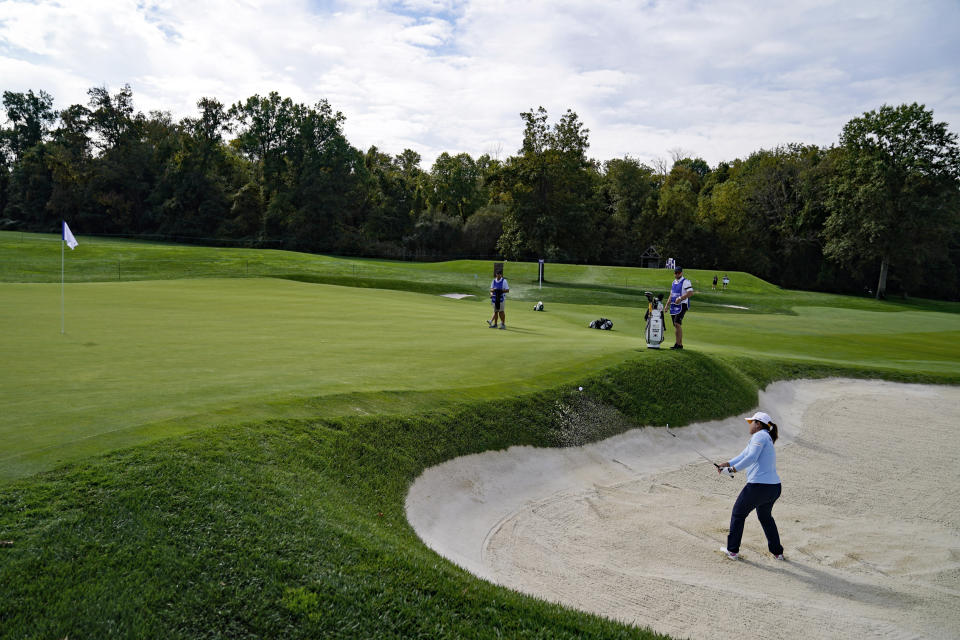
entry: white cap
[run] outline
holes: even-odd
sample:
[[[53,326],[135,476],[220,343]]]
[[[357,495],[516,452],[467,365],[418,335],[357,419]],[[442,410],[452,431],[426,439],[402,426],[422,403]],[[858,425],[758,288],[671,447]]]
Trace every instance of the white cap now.
[[[762,422],[766,424],[770,424],[773,422],[771,418],[768,414],[764,412],[758,411],[752,416],[745,419],[748,421],[758,421]]]

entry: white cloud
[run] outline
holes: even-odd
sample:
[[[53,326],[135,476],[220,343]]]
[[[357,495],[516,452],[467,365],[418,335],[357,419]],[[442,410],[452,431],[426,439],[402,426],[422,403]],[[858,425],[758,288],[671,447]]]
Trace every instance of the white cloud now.
[[[951,0],[917,3],[895,0],[756,2],[678,0],[644,3],[614,1],[403,0],[398,2],[167,0],[149,2],[102,0],[75,2],[0,0],[0,90],[44,89],[54,95],[58,107],[85,101],[90,86],[131,84],[139,110],[164,109],[179,117],[194,114],[197,99],[208,95],[228,104],[270,90],[308,104],[324,98],[347,116],[345,131],[352,144],[397,154],[408,146],[422,153],[426,167],[442,151],[513,154],[520,146],[523,126],[518,113],[543,104],[555,120],[570,107],[590,130],[591,155],[603,160],[628,154],[643,160],[669,156],[669,149],[686,148],[713,164],[790,141],[832,144],[847,120],[884,103],[923,102],[956,131],[960,122],[960,48],[955,37],[960,21],[960,5]]]

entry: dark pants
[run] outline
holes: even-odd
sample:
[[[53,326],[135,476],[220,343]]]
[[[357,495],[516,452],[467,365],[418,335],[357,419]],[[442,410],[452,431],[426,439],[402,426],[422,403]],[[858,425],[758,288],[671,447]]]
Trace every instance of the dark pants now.
[[[747,483],[742,490],[737,499],[733,508],[726,550],[735,553],[739,551],[745,521],[750,512],[756,509],[757,515],[767,539],[769,551],[773,554],[778,555],[783,553],[783,548],[781,544],[777,527],[772,515],[772,507],[781,494],[781,484],[767,484]]]

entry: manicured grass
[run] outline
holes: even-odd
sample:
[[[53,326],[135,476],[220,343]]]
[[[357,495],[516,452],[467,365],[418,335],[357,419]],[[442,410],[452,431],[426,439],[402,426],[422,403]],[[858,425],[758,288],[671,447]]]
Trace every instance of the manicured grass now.
[[[0,636],[15,638],[84,637],[424,637],[652,637],[645,632],[544,603],[477,580],[425,548],[403,518],[407,486],[424,468],[459,455],[516,445],[557,446],[571,442],[570,415],[578,416],[576,442],[603,438],[632,424],[684,424],[752,409],[758,388],[778,378],[839,375],[960,384],[960,305],[922,301],[888,302],[782,290],[732,271],[730,292],[700,292],[686,323],[685,352],[647,351],[642,340],[642,290],[671,280],[667,272],[548,264],[548,286],[538,289],[535,265],[509,264],[508,332],[486,329],[488,262],[425,264],[341,259],[288,253],[155,245],[80,237],[81,248],[67,255],[72,281],[66,290],[66,335],[60,335],[59,245],[36,236],[0,232],[0,385],[5,395],[0,420],[0,528],[0,552]],[[590,331],[584,325],[600,315],[615,319],[614,332]],[[624,418],[602,423],[591,419],[598,405]],[[477,300],[453,301],[434,294],[448,292],[478,293]],[[140,272],[121,264],[119,280],[108,277],[121,255]],[[534,313],[522,301],[546,302],[547,313]],[[712,271],[687,275],[707,283]]]
[[[556,446],[562,439],[561,407],[583,414],[582,396],[569,387],[413,416],[270,421],[215,429],[112,455],[9,485],[0,498],[0,533],[14,545],[0,550],[0,620],[8,637],[267,637],[580,638],[653,637],[641,631],[544,603],[477,580],[425,549],[404,519],[403,504],[407,486],[423,468],[457,455],[520,444]],[[630,420],[681,423],[748,408],[755,400],[755,388],[732,368],[697,354],[665,354],[664,363],[628,364],[583,381],[588,397],[618,407]],[[696,389],[705,376],[725,386],[725,395]],[[675,375],[663,376],[660,366],[681,364]],[[676,410],[669,398],[687,397],[686,409]],[[608,434],[599,423],[588,439]]]
[[[0,385],[5,391],[5,411],[0,420],[0,477],[23,475],[78,456],[218,422],[262,416],[317,415],[317,399],[385,392],[421,392],[447,390],[452,399],[462,390],[466,397],[492,397],[537,388],[621,361],[637,349],[636,325],[630,331],[592,332],[584,329],[590,314],[574,307],[519,320],[520,309],[512,313],[510,331],[492,331],[485,325],[489,305],[405,292],[336,287],[270,279],[194,280],[72,284],[69,291],[66,334],[60,335],[59,286],[0,284],[7,311],[0,317],[0,357],[7,364],[0,373]],[[370,413],[371,409],[334,403],[337,412]]]
[[[65,278],[67,282],[112,282],[171,279],[272,277],[359,287],[412,291],[420,293],[467,293],[485,297],[492,273],[492,261],[465,260],[436,263],[420,263],[354,258],[339,258],[281,251],[205,247],[136,242],[122,239],[79,237],[80,248],[65,252]],[[511,288],[510,300],[599,305],[606,307],[646,307],[643,291],[668,292],[673,276],[671,270],[554,264],[546,264],[547,282],[540,288],[537,263],[507,263],[505,269]],[[729,272],[731,284],[727,291],[710,291],[713,270],[686,269],[685,276],[691,279],[698,293],[694,301],[698,313],[744,313],[726,305],[748,306],[748,313],[792,313],[795,307],[822,306],[878,311],[927,310],[958,313],[960,304],[919,299],[878,301],[868,298],[783,290],[744,272]],[[0,231],[0,282],[59,282],[61,277],[60,236]]]
[[[509,332],[491,331],[484,324],[490,308],[485,301],[453,300],[431,295],[251,278],[74,283],[67,293],[66,334],[60,335],[60,289],[52,284],[0,284],[6,310],[0,317],[0,357],[7,364],[0,373],[6,407],[0,419],[0,479],[25,475],[91,454],[215,424],[263,418],[388,412],[397,394],[428,393],[414,409],[422,410],[445,403],[513,395],[589,374],[626,359],[659,357],[645,348],[641,309],[551,303],[546,313],[535,313],[518,301],[509,303]],[[702,313],[695,307],[686,320],[686,345],[701,352],[803,360],[949,376],[960,376],[960,325],[957,314],[916,311],[894,313],[802,306],[794,314]],[[614,332],[588,331],[586,323],[601,315],[615,319]],[[374,396],[390,392],[380,403]]]

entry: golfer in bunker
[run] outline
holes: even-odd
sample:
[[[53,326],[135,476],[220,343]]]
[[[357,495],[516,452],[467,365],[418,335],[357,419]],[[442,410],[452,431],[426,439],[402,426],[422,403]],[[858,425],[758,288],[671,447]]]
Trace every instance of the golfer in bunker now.
[[[776,456],[773,443],[778,439],[778,427],[765,412],[757,412],[747,420],[751,437],[747,446],[737,457],[718,465],[718,473],[727,467],[731,471],[746,470],[748,481],[738,496],[732,511],[727,545],[720,550],[730,559],[738,559],[744,524],[748,515],[755,509],[767,540],[769,550],[777,560],[784,560],[783,551],[777,527],[772,514],[773,505],[781,494],[781,482],[776,470]]]

